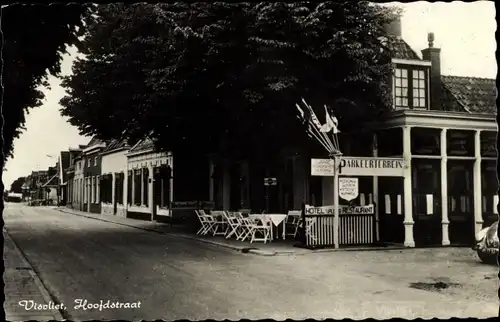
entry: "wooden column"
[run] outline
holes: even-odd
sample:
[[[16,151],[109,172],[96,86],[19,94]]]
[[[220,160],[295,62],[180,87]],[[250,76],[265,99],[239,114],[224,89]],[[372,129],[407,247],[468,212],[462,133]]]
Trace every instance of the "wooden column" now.
[[[474,205],[475,233],[476,233],[482,229],[483,222],[482,209],[482,198],[481,175],[481,153],[480,130],[476,130],[474,134],[474,152],[475,160],[473,169],[473,173]],[[496,207],[496,205],[493,206]]]
[[[448,189],[447,182],[448,184],[447,173],[447,128],[441,130],[440,137],[440,144],[441,166],[441,196],[442,232],[442,245],[446,246],[450,245],[449,234],[449,229],[448,206]]]
[[[412,210],[413,203],[412,202],[412,184],[411,161],[411,126],[403,126],[403,157],[407,165],[406,169],[404,171],[404,221],[403,221],[405,232],[404,247],[415,247],[414,237],[413,236],[413,226],[414,224]]]

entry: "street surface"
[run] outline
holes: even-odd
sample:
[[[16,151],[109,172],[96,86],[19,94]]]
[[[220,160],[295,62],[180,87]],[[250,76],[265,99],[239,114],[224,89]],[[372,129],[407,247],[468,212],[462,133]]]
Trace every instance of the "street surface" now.
[[[472,250],[465,248],[442,248],[384,251],[340,251],[297,255],[263,256],[245,254],[176,236],[154,233],[65,213],[46,207],[28,207],[18,204],[7,204],[4,215],[7,230],[33,266],[53,297],[65,306],[64,317],[71,320],[110,319],[138,320],[211,319],[252,319],[273,318],[277,320],[315,318],[382,318],[399,317],[406,318],[493,317],[498,315],[498,267],[481,264]],[[75,309],[75,300],[90,303],[118,303],[119,308],[97,309]],[[436,283],[438,289],[425,290],[427,283]]]

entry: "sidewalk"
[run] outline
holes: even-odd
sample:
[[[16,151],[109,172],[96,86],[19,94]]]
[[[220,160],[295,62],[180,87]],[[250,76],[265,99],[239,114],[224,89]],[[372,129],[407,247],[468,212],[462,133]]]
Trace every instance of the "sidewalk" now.
[[[3,231],[4,241],[4,258],[5,272],[3,277],[5,284],[5,299],[4,308],[7,321],[18,321],[37,320],[41,321],[54,320],[62,320],[64,319],[60,312],[54,308],[54,304],[48,292],[43,285],[40,279],[18,248],[6,230]],[[47,309],[26,309],[18,303],[22,301],[32,301],[37,305],[44,305]]]
[[[54,208],[62,212],[85,217],[117,224],[158,233],[169,234],[184,238],[214,245],[245,253],[250,253],[264,256],[287,255],[300,255],[323,252],[346,251],[381,250],[389,250],[404,249],[401,247],[353,247],[337,249],[323,249],[311,250],[302,248],[294,247],[295,242],[291,240],[277,240],[270,243],[257,243],[251,244],[248,242],[243,242],[232,239],[226,239],[221,236],[200,236],[186,230],[183,226],[175,225],[173,227],[168,224],[134,219],[110,215],[95,214],[79,211],[64,207],[56,207]]]

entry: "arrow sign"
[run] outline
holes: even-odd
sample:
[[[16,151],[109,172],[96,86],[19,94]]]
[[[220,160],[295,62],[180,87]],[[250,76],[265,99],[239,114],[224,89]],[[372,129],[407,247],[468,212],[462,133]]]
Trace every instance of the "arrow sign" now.
[[[273,186],[277,185],[277,179],[275,178],[264,178],[264,185],[267,186]]]

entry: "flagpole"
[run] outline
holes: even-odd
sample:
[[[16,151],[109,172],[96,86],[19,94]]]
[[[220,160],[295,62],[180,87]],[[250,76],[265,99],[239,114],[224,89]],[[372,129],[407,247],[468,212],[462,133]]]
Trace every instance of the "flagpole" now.
[[[337,249],[339,248],[339,175],[338,170],[339,168],[337,163],[340,161],[339,157],[337,153],[334,156],[334,180],[333,184],[334,196],[334,237],[334,248]]]
[[[319,128],[318,128],[319,136],[322,137],[329,147],[333,150],[335,150],[332,143],[330,141],[327,134],[323,132],[319,131]],[[317,121],[316,113],[315,115],[314,111],[310,105],[302,98],[302,101],[303,103],[308,109],[311,114],[311,118],[315,118]],[[313,121],[312,123],[316,126],[316,125]]]

